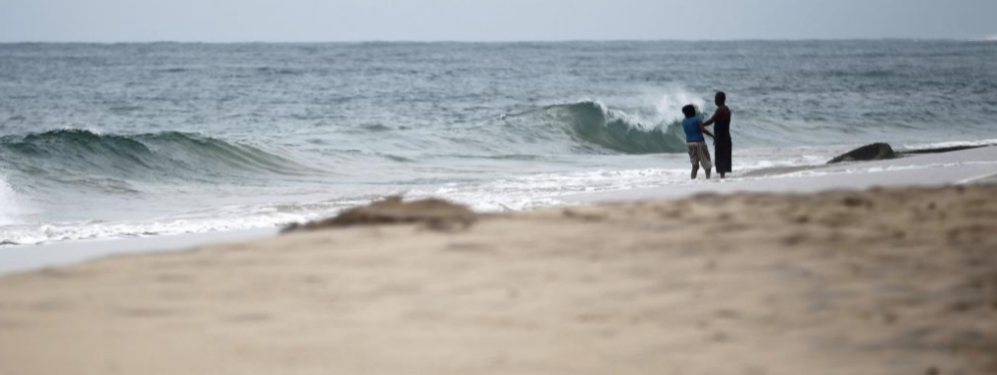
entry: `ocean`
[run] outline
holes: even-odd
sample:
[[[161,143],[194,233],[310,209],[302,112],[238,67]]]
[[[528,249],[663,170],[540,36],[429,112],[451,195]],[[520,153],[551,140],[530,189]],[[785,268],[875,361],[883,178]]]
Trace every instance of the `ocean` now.
[[[887,41],[599,42],[513,43],[139,44],[0,44],[0,245],[21,245],[70,240],[133,237],[271,227],[331,215],[342,209],[393,194],[443,197],[486,211],[522,210],[551,205],[570,194],[723,182],[689,181],[689,164],[680,123],[682,105],[693,104],[709,114],[715,90],[725,90],[733,113],[734,179],[752,178],[745,173],[765,168],[823,164],[834,155],[860,145],[883,141],[899,149],[995,141],[997,125],[997,42]]]

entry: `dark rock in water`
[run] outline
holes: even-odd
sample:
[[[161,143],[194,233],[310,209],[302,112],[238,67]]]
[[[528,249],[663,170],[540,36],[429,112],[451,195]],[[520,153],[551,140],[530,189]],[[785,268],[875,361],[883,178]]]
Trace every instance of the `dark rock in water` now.
[[[889,144],[885,143],[876,143],[864,146],[863,146],[836,157],[829,161],[828,164],[852,161],[865,161],[891,159],[896,157],[897,155]]]
[[[466,228],[478,217],[475,213],[465,206],[438,199],[427,199],[409,202],[403,202],[401,197],[394,196],[366,205],[353,208],[342,212],[335,217],[311,222],[304,224],[293,224],[283,229],[282,233],[361,225],[423,223],[434,229],[447,229],[456,225]]]

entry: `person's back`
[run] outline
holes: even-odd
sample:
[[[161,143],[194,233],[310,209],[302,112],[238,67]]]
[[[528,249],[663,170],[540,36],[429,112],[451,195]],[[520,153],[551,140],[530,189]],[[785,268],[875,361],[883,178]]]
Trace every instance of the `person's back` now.
[[[686,137],[689,154],[692,165],[691,178],[695,179],[701,165],[706,173],[706,178],[709,179],[712,167],[709,151],[705,141],[704,133],[712,137],[713,135],[704,129],[700,118],[696,114],[695,107],[688,105],[681,109],[685,117],[682,124]]]
[[[714,121],[715,129],[714,133],[718,140],[723,140],[730,141],[730,127],[731,117],[730,110],[724,105],[722,105],[717,108],[717,112],[714,117]],[[703,124],[707,126],[711,124],[707,123]]]
[[[682,123],[684,132],[685,132],[687,142],[705,142],[705,138],[703,133],[700,127],[701,119],[697,116],[693,115],[693,116],[685,118]]]

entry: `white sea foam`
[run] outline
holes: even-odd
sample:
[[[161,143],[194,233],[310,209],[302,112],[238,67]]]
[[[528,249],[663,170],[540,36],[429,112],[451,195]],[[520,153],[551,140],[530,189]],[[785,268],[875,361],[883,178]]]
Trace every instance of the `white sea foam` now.
[[[13,225],[0,227],[0,241],[7,244],[28,245],[64,241],[109,238],[126,238],[244,230],[262,228],[270,228],[295,222],[303,222],[333,215],[344,207],[365,203],[361,201],[331,201],[300,204],[285,204],[258,206],[235,206],[201,211],[195,213],[145,220],[125,222],[83,222],[51,223],[39,225]]]
[[[663,122],[670,123],[684,119],[681,108],[687,105],[691,104],[701,111],[705,108],[706,102],[701,95],[691,93],[679,86],[666,87],[665,92],[654,95],[654,106]]]
[[[563,203],[557,198],[567,195],[665,186],[683,181],[688,178],[686,169],[646,168],[623,170],[598,170],[562,173],[546,173],[507,178],[479,184],[466,184],[450,183],[433,190],[416,190],[410,191],[405,195],[413,198],[426,197],[440,197],[469,205],[475,210],[489,212],[497,211],[526,210],[550,206]]]
[[[0,226],[11,225],[17,223],[16,217],[19,213],[19,209],[17,204],[15,192],[7,182],[4,173],[0,170]]]

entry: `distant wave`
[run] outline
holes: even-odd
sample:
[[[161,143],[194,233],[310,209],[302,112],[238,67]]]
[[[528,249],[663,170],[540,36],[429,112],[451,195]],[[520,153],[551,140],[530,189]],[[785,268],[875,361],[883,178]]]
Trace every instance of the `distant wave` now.
[[[637,117],[618,110],[610,109],[599,101],[583,101],[578,103],[547,106],[543,111],[544,118],[556,126],[562,126],[575,141],[611,150],[630,154],[675,153],[686,152],[687,147],[684,140],[684,134],[678,122],[666,123],[646,123]]]
[[[81,129],[64,129],[24,135],[0,137],[0,156],[10,169],[31,177],[44,178],[54,182],[96,185],[118,190],[127,189],[126,181],[151,179],[158,180],[176,178],[207,181],[230,175],[263,174],[299,175],[309,173],[309,169],[285,157],[248,145],[227,142],[219,139],[181,132],[163,132],[129,135],[103,134]]]

